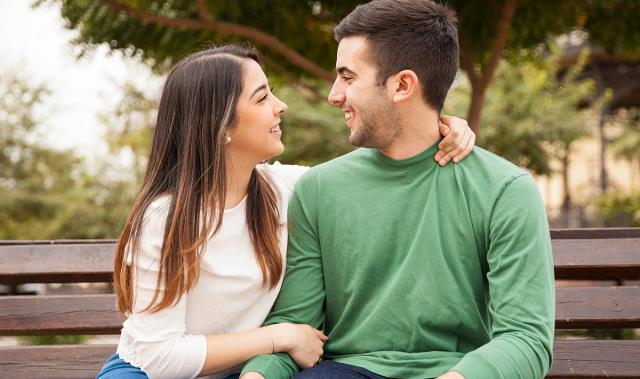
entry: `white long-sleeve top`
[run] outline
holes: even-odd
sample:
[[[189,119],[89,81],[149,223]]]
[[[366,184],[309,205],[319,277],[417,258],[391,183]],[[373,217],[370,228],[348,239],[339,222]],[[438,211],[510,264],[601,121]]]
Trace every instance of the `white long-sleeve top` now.
[[[140,313],[150,303],[156,288],[160,254],[171,197],[165,196],[154,201],[145,212],[141,234],[138,257],[134,271],[134,302],[133,311],[124,322],[117,350],[120,358],[141,369],[151,378],[194,378],[201,372],[207,355],[206,335],[216,335],[250,330],[261,326],[277,297],[283,278],[271,291],[262,287],[262,274],[256,259],[246,220],[246,196],[235,208],[225,209],[221,228],[207,243],[200,267],[199,282],[187,293],[182,295],[177,304],[154,313]],[[286,253],[287,235],[286,221],[288,204],[295,182],[308,168],[300,166],[282,165],[277,162],[273,165],[259,164],[258,168],[268,175],[278,197],[281,221],[285,226],[280,229],[280,249],[284,257]],[[208,377],[220,378],[240,370],[236,367]]]

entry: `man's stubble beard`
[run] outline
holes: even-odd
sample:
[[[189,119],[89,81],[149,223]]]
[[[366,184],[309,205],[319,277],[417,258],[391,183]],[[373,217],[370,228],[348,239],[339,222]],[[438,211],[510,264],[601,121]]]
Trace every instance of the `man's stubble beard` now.
[[[399,116],[396,109],[390,104],[388,99],[385,94],[380,93],[364,106],[367,110],[356,110],[359,124],[349,138],[349,142],[354,146],[381,149],[385,149],[393,143],[402,133]]]

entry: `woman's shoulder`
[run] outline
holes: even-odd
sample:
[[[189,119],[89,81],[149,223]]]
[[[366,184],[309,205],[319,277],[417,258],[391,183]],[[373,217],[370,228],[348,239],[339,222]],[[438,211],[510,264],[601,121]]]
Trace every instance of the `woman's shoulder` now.
[[[262,164],[257,167],[267,174],[272,182],[277,186],[281,186],[283,185],[292,190],[299,178],[309,170],[309,166],[282,164],[277,161],[272,164]]]
[[[161,219],[166,218],[170,208],[172,199],[172,196],[168,194],[162,194],[152,200],[144,211],[144,216],[143,220],[146,222],[153,219]]]

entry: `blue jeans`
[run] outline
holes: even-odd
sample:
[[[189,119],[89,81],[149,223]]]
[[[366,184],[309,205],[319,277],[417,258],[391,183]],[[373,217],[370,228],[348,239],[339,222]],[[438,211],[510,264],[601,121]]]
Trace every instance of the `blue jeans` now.
[[[377,374],[360,367],[328,360],[322,362],[313,368],[307,369],[298,373],[294,376],[294,379],[386,379],[386,378]]]
[[[148,377],[142,370],[121,359],[117,353],[108,358],[101,370],[95,379],[144,379]],[[239,379],[239,374],[232,374],[224,379]]]
[[[117,353],[107,359],[101,370],[95,379],[144,379],[149,377],[140,369],[121,359]]]

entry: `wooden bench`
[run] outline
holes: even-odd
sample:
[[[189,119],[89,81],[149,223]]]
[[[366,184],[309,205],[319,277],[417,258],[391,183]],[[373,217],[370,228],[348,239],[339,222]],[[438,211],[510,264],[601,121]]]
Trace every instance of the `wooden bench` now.
[[[555,230],[551,232],[553,244],[556,279],[576,282],[580,286],[565,287],[557,285],[556,324],[557,330],[590,328],[601,329],[640,328],[640,287],[620,284],[627,280],[640,280],[640,228],[607,229]],[[0,284],[42,283],[111,282],[114,241],[0,241]],[[113,294],[91,294],[87,295],[62,295],[0,296],[0,336],[66,334],[118,334],[124,319],[115,312],[115,298]],[[0,347],[0,377],[15,378],[93,378],[107,357],[115,352],[115,345],[63,345],[59,346],[18,346]],[[640,378],[640,340],[596,340],[583,338],[571,340],[556,340],[554,348],[555,360],[547,378]],[[594,286],[594,281],[600,281],[601,286]],[[589,280],[587,287],[581,280]]]

